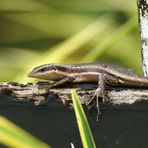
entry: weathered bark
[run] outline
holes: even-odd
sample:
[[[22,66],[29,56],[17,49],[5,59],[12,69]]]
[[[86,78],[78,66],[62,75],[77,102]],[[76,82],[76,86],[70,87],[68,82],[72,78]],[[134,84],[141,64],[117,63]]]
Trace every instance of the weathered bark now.
[[[137,0],[138,12],[139,16],[138,14],[139,18],[139,26],[141,41],[141,50],[142,56],[143,70],[144,76],[148,77],[148,0]]]
[[[36,105],[39,105],[44,103],[48,103],[48,101],[54,97],[55,98],[60,101],[60,99],[63,103],[63,104],[69,107],[72,107],[71,94],[71,89],[75,88],[76,89],[79,96],[80,96],[80,100],[83,105],[87,105],[87,104],[94,94],[97,87],[97,84],[68,84],[64,86],[57,88],[50,89],[48,88],[49,84],[47,83],[38,83],[34,85],[30,83],[31,84],[25,84],[27,85],[11,82],[1,82],[0,85],[0,93],[9,96],[13,100],[19,100],[32,102]],[[146,100],[148,100],[148,89],[132,88],[119,87],[115,87],[107,86],[105,93],[106,102],[104,103],[119,104],[123,104],[121,103],[127,104],[131,104],[137,101]]]

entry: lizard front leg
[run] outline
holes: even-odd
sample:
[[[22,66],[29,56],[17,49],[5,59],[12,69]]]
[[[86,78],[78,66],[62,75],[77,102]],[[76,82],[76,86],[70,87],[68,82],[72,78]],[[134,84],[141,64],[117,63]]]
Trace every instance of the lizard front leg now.
[[[72,77],[66,77],[50,85],[49,88],[52,88],[63,85],[69,82],[73,82],[74,80],[74,78]]]
[[[73,82],[74,78],[72,77],[66,77],[62,79],[58,81],[57,81],[54,83],[48,86],[48,92],[49,92],[51,88],[55,88],[55,87],[63,85],[69,82]],[[39,105],[42,105],[49,102],[49,98],[47,96],[47,99],[39,103]]]

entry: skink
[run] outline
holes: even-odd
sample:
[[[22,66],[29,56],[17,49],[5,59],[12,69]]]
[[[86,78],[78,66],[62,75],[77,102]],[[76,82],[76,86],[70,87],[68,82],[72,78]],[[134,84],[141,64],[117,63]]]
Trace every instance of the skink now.
[[[69,82],[73,83],[88,82],[93,82],[104,81],[104,83],[110,85],[125,86],[146,87],[147,89],[148,85],[148,78],[139,76],[130,69],[123,68],[117,65],[109,64],[77,64],[73,65],[69,64],[70,65],[62,64],[46,64],[38,67],[35,67],[28,75],[28,77],[43,79],[52,81],[56,81],[55,82],[51,87],[55,87],[63,84]],[[103,75],[103,80],[101,80],[101,75]]]
[[[94,96],[96,95],[98,97],[103,97],[103,100],[105,100],[104,94],[105,86],[106,85],[129,86],[127,87],[137,87],[148,88],[148,78],[139,76],[130,69],[123,68],[117,65],[109,64],[60,64],[46,64],[38,67],[36,67],[27,75],[30,77],[35,78],[44,79],[52,81],[56,81],[49,87],[56,87],[60,85],[62,85],[68,82],[71,83],[89,82],[93,83],[94,82],[98,82],[98,87]],[[99,106],[97,102],[98,113],[99,111]]]

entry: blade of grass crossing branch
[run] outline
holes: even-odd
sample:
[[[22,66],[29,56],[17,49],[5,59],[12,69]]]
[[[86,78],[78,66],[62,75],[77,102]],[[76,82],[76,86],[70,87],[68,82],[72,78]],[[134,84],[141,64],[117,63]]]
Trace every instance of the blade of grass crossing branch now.
[[[71,91],[73,103],[75,112],[78,125],[81,138],[83,145],[84,148],[96,148],[96,146],[93,138],[92,135],[88,122],[83,109],[80,103],[79,99],[75,90],[73,90]]]
[[[26,147],[31,148],[48,148],[51,147],[41,141],[37,139],[22,129],[18,127],[17,126],[6,119],[4,117],[0,116],[0,143],[6,146],[11,147],[15,147],[28,148]]]

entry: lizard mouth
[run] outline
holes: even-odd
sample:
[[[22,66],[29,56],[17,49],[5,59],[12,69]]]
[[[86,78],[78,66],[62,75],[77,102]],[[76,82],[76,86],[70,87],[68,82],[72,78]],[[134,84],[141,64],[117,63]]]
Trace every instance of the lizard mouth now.
[[[48,75],[40,73],[36,73],[35,71],[32,71],[28,73],[27,76],[31,78],[35,78],[44,79],[48,79]]]
[[[35,78],[33,77],[35,77],[35,73],[31,72],[30,72],[26,75],[29,77]]]

